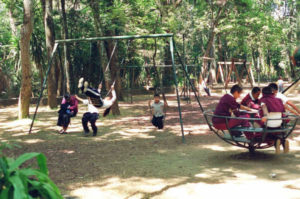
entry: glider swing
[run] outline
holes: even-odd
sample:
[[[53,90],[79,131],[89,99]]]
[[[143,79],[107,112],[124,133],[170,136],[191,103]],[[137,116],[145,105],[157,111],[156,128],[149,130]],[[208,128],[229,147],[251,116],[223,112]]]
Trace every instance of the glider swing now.
[[[192,83],[190,79],[179,54],[175,47],[175,51],[179,59],[182,68],[185,74],[194,93],[194,95],[201,111],[204,115],[205,120],[210,130],[216,134],[219,138],[228,143],[234,146],[245,148],[247,148],[251,154],[257,149],[263,149],[268,148],[274,146],[274,142],[268,142],[267,135],[272,133],[276,133],[277,138],[284,140],[290,136],[294,129],[300,117],[294,115],[288,114],[284,117],[275,113],[275,117],[273,114],[268,115],[267,118],[266,124],[264,128],[246,127],[241,127],[229,128],[228,121],[231,119],[243,120],[244,119],[248,120],[252,124],[256,121],[261,119],[253,118],[246,118],[221,116],[215,115],[213,110],[206,110],[206,112],[201,104],[199,95],[197,95],[196,89]],[[227,130],[219,130],[214,127],[212,121],[213,117],[225,119],[226,123]],[[246,132],[252,134],[259,134],[262,135],[258,137],[253,136],[252,140],[245,137],[235,137],[233,132],[239,132],[243,133]],[[248,114],[253,114],[252,112]]]

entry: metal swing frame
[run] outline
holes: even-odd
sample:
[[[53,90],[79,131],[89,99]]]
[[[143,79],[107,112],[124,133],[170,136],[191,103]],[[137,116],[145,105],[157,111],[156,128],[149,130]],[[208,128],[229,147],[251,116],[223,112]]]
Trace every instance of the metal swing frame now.
[[[136,35],[116,36],[96,37],[90,38],[70,39],[60,40],[56,40],[48,62],[48,68],[46,72],[45,77],[43,82],[38,100],[36,106],[31,125],[30,124],[29,135],[32,131],[32,130],[37,114],[41,99],[43,96],[43,92],[46,86],[48,75],[50,70],[52,66],[53,59],[57,51],[59,45],[61,44],[77,42],[86,42],[99,41],[116,40],[114,41],[123,40],[145,39],[150,38],[169,38],[170,46],[170,50],[172,62],[173,74],[176,90],[178,109],[179,119],[181,128],[182,140],[183,144],[185,142],[184,131],[182,116],[181,109],[181,105],[179,93],[177,77],[176,72],[174,53],[175,46],[174,39],[174,34],[170,33],[166,34],[162,34],[140,35]]]

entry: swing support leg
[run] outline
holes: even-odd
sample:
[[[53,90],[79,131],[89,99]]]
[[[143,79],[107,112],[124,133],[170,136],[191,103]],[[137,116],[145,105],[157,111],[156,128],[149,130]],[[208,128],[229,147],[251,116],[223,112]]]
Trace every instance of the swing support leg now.
[[[184,129],[183,127],[182,114],[181,109],[180,98],[179,94],[177,78],[175,65],[174,56],[174,50],[173,37],[170,37],[170,50],[171,54],[172,64],[174,79],[176,90],[177,99],[178,105],[179,118],[180,122],[182,137],[182,142],[185,143]]]
[[[45,79],[44,79],[42,87],[40,93],[36,106],[36,108],[33,116],[31,125],[29,130],[29,134],[31,133],[34,123],[36,116],[40,103],[40,101],[43,95],[43,92],[45,88],[48,76],[49,73],[52,66],[53,59],[57,49],[58,45],[58,43],[55,43],[54,47],[51,54],[48,64],[48,69],[45,75]]]

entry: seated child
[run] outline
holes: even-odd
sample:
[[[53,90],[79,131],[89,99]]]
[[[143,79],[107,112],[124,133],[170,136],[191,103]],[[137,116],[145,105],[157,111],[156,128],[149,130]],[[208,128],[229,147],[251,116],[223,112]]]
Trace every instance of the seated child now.
[[[165,116],[164,114],[164,110],[167,108],[167,104],[165,101],[164,103],[160,101],[160,96],[159,94],[155,94],[154,97],[154,103],[151,104],[151,99],[149,102],[150,111],[151,115],[151,121],[153,125],[159,129],[163,129],[164,125],[163,120]]]
[[[258,109],[260,108],[259,103],[259,97],[261,93],[261,89],[258,87],[254,87],[251,92],[244,97],[241,103],[241,105],[246,106],[253,109]]]
[[[262,92],[263,94],[262,99],[261,97],[260,102],[262,105],[265,104],[268,113],[275,112],[280,112],[282,113],[282,117],[284,117],[285,108],[283,103],[281,99],[277,98],[273,92],[272,88],[269,86],[264,88],[263,88]],[[272,140],[276,140],[275,146],[276,150],[276,154],[279,154],[280,152],[280,148],[281,140],[279,139],[277,139],[276,135],[277,133],[273,134],[269,134],[268,137],[268,138]],[[288,140],[286,140],[282,143],[283,145],[285,154],[286,153],[288,153],[289,149],[289,144]],[[260,110],[260,115],[262,116],[266,114],[263,111],[263,109]]]
[[[253,109],[258,110],[261,108],[259,102],[259,97],[261,93],[261,89],[258,87],[254,87],[251,92],[244,97],[241,103],[241,105],[246,106]],[[260,127],[264,126],[264,122],[258,120],[254,122],[254,127]],[[260,118],[260,116],[257,112],[257,114],[255,114],[254,118]]]
[[[249,116],[247,115],[241,115],[239,111],[241,109],[251,111],[252,109],[248,107],[241,105],[237,103],[236,99],[240,97],[241,94],[243,89],[238,85],[234,85],[231,89],[229,94],[225,94],[220,100],[215,110],[214,115],[223,116],[231,116],[232,111],[237,117],[249,118]],[[250,123],[246,120],[232,119],[228,119],[228,128],[231,128],[239,126],[246,127],[250,127]],[[224,118],[213,117],[212,120],[213,124],[216,129],[223,130],[227,130],[226,119]],[[234,136],[241,136],[241,132],[233,132]]]
[[[300,109],[290,100],[283,94],[277,91],[279,90],[279,89],[277,84],[275,83],[271,83],[270,82],[269,87],[271,87],[274,94],[276,98],[277,98],[281,99],[284,105],[285,109],[296,115],[300,115]]]
[[[75,117],[78,111],[78,102],[76,98],[77,97],[71,96],[68,94],[66,94],[63,99],[60,108],[59,112],[58,110],[59,115],[57,124],[58,126],[62,126],[62,129],[58,132],[61,134],[67,134],[67,130],[70,123],[70,119],[71,117]]]
[[[78,87],[81,91],[83,93],[88,97],[92,98],[96,98],[99,99],[97,107],[102,107],[103,105],[103,100],[101,94],[102,84],[99,84],[98,89],[92,88],[88,86],[88,82],[86,80],[84,83],[84,78],[80,78],[79,80]]]

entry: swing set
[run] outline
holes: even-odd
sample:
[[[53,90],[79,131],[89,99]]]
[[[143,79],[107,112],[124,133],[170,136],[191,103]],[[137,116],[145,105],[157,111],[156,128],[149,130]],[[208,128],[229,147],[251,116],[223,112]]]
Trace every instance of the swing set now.
[[[52,66],[53,59],[56,54],[58,48],[60,44],[79,42],[84,42],[103,41],[112,40],[116,41],[114,48],[106,67],[105,72],[108,70],[110,63],[112,57],[117,45],[117,41],[122,40],[148,39],[150,38],[154,39],[161,38],[168,38],[169,40],[170,50],[172,65],[174,82],[176,89],[178,108],[179,119],[181,128],[182,140],[184,143],[184,131],[182,117],[180,100],[178,88],[177,74],[175,63],[174,54],[174,50],[177,51],[175,45],[174,39],[174,35],[170,33],[166,34],[160,34],[142,35],[138,35],[116,36],[112,36],[100,37],[88,38],[74,39],[56,40],[54,46],[54,47],[51,53],[50,59],[48,61],[48,68],[46,72],[45,78],[41,88],[40,94],[38,99],[33,117],[32,122],[30,126],[29,133],[33,132],[32,131],[37,114],[41,99],[43,96],[43,92],[46,87],[46,84],[49,72]],[[125,62],[123,58],[122,63]]]

